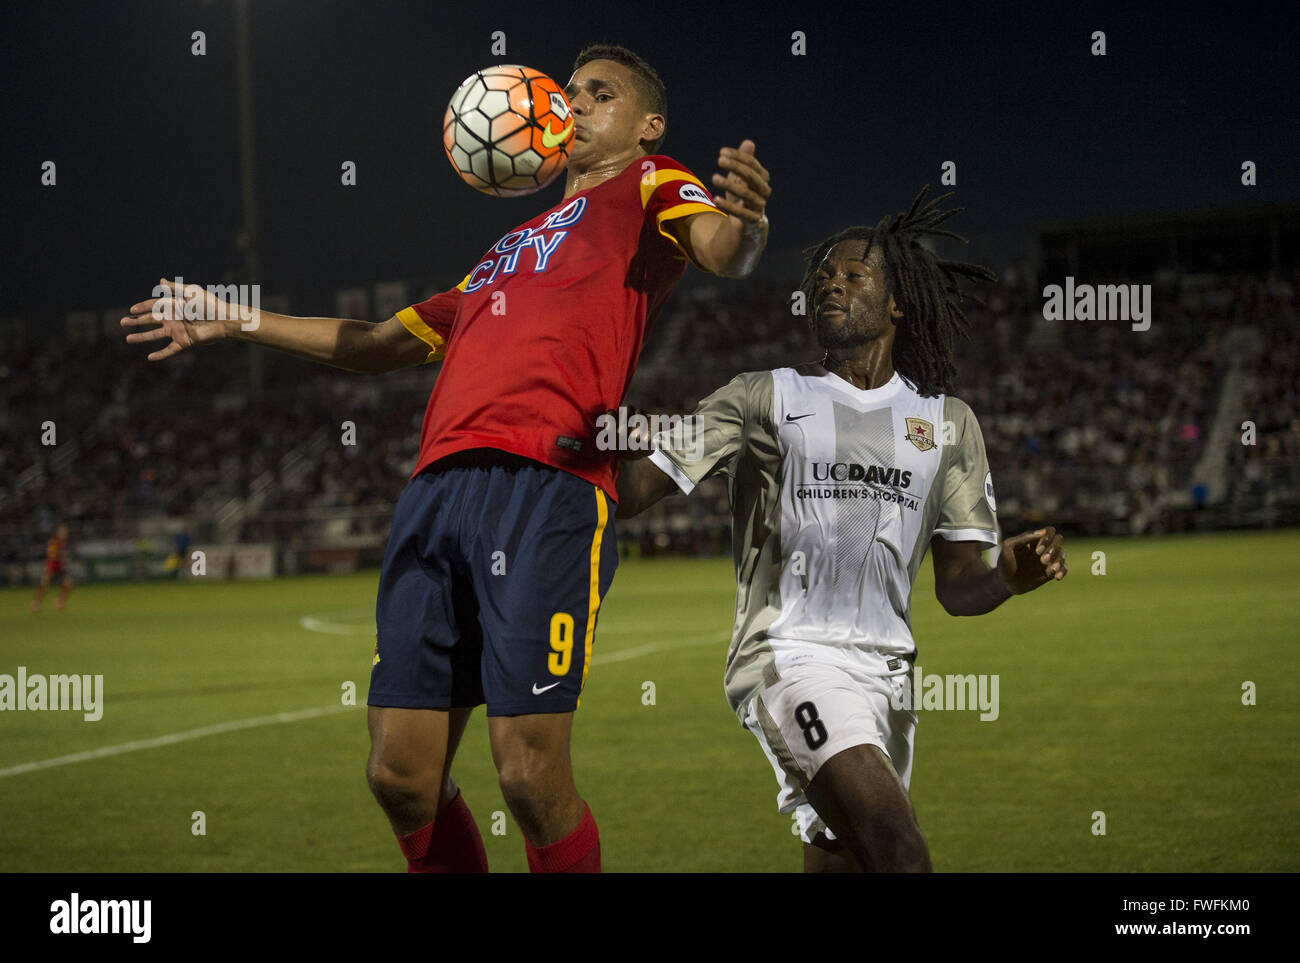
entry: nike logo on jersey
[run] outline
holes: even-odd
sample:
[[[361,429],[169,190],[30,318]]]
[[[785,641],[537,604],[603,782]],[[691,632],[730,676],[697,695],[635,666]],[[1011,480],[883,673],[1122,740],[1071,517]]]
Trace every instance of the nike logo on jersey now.
[[[788,413],[785,420],[788,422],[790,422],[813,416],[815,413],[802,414],[804,415],[794,416]]]
[[[535,683],[533,684],[532,691],[533,695],[539,695],[559,685],[561,682],[556,682],[544,687],[540,687]]]

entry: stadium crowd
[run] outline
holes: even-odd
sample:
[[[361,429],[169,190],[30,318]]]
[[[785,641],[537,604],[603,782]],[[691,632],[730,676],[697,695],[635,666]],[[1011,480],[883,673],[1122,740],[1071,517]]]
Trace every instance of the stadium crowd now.
[[[248,345],[221,345],[152,364],[107,326],[52,339],[50,321],[0,324],[0,564],[37,559],[56,523],[67,520],[77,540],[130,536],[143,518],[182,520],[195,539],[227,538],[303,546],[334,538],[383,543],[390,511],[415,461],[421,418],[436,368],[420,368],[375,380],[262,351],[259,376],[252,375]],[[1188,526],[1188,498],[1228,367],[1220,350],[1226,332],[1244,326],[1258,331],[1264,349],[1249,367],[1240,420],[1256,423],[1257,445],[1235,445],[1228,456],[1229,500],[1245,523],[1254,504],[1294,504],[1300,491],[1300,419],[1295,411],[1300,349],[1296,318],[1297,278],[1265,280],[1246,276],[1156,275],[1151,329],[1134,332],[1126,322],[1043,321],[1041,289],[1025,270],[1009,269],[967,307],[973,336],[960,347],[956,395],[973,407],[985,435],[1004,532],[1043,522],[1086,533],[1155,533]],[[791,284],[692,285],[677,293],[659,321],[625,400],[647,411],[684,413],[738,372],[802,363],[819,357],[803,317],[792,315]],[[690,499],[668,498],[643,516],[619,524],[629,551],[727,552],[729,523],[725,484],[715,478]]]

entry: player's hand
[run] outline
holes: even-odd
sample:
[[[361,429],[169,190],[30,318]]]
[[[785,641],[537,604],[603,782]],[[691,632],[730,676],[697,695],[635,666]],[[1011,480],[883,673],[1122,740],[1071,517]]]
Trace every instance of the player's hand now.
[[[715,202],[719,208],[749,224],[757,224],[765,218],[764,210],[771,192],[768,171],[756,160],[754,141],[746,139],[738,149],[722,147],[719,154],[718,165],[727,173],[715,173],[711,181],[720,193],[714,195]]]
[[[627,424],[627,431],[625,439],[618,434],[620,415],[619,409],[612,409],[606,413],[607,422],[614,430],[618,446],[616,450],[619,460],[630,460],[648,457],[653,449],[652,434],[649,429],[647,413],[636,407],[624,405],[622,409],[624,413],[623,419]],[[598,428],[604,427],[598,423]]]
[[[1060,581],[1067,575],[1067,567],[1062,535],[1050,526],[1043,529],[1021,534],[1003,541],[997,567],[1012,594],[1024,594],[1052,580]]]
[[[128,316],[121,318],[121,327],[140,329],[126,336],[126,341],[132,344],[170,339],[170,343],[146,356],[149,361],[161,361],[193,346],[222,339],[227,336],[227,319],[239,319],[239,305],[228,305],[197,284],[177,285],[173,280],[161,279],[154,291],[163,290],[166,294],[131,305]]]

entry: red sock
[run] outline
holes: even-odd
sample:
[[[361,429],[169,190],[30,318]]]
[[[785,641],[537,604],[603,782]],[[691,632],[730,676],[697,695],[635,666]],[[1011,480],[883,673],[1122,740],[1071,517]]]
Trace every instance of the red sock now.
[[[480,833],[462,794],[458,792],[453,802],[439,813],[436,820],[410,834],[398,838],[399,845],[408,862],[408,873],[488,873],[487,859]]]
[[[554,843],[538,847],[525,839],[526,854],[530,872],[537,873],[601,873],[600,847],[597,827],[589,807],[584,803],[586,812],[579,824],[569,835]]]

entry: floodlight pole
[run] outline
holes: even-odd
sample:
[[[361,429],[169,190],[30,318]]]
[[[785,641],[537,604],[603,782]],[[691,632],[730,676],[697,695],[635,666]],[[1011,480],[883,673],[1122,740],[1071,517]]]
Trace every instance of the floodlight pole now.
[[[235,42],[237,91],[242,197],[243,226],[237,242],[242,254],[243,283],[260,284],[261,278],[259,259],[255,185],[254,177],[251,66],[248,13],[248,0],[234,0]],[[262,354],[255,346],[249,346],[249,391],[253,399],[261,397],[263,377]]]

